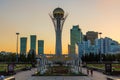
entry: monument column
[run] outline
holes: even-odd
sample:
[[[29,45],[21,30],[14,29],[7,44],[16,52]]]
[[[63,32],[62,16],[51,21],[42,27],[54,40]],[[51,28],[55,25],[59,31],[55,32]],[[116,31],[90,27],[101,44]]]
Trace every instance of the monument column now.
[[[56,37],[56,39],[55,52],[56,56],[61,56],[62,54],[62,41],[61,36],[62,38],[62,33],[63,25],[67,17],[67,15],[64,16],[64,10],[63,9],[58,7],[59,8],[54,9],[53,14],[50,14],[50,18],[51,18],[54,25]]]

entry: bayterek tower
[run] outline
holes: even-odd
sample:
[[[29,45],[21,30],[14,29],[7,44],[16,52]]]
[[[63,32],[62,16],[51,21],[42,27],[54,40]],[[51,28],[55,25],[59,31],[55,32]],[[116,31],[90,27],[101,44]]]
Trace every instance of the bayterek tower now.
[[[64,23],[67,17],[67,13],[66,15],[63,9],[58,7],[59,8],[56,8],[54,9],[52,14],[49,14],[51,19],[52,19],[52,23],[53,21],[55,31],[56,39],[55,52],[56,56],[61,56],[62,54],[62,31]]]

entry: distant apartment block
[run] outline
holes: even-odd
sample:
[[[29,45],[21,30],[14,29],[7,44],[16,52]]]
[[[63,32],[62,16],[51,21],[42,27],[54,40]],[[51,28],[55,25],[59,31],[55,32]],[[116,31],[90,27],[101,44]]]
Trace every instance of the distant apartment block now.
[[[26,54],[27,48],[27,37],[21,37],[20,40],[20,54]]]
[[[87,40],[90,40],[91,41],[91,45],[94,45],[95,38],[96,40],[98,37],[98,32],[91,31],[87,31],[89,32],[86,32],[86,36]]]
[[[38,55],[43,54],[44,54],[44,40],[38,40]]]
[[[34,50],[36,53],[36,35],[30,35],[30,50]]]

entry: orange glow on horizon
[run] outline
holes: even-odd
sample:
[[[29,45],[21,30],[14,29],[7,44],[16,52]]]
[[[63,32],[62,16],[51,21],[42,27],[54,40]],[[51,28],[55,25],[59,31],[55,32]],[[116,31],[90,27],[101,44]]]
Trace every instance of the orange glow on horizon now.
[[[120,0],[62,0],[58,2],[58,0],[53,1],[47,0],[32,0],[28,1],[24,0],[0,0],[0,46],[0,51],[12,52],[16,52],[16,32],[18,32],[20,33],[19,38],[22,37],[26,37],[28,38],[27,45],[27,52],[29,51],[30,47],[30,35],[34,34],[37,35],[37,40],[44,40],[44,53],[55,53],[55,32],[53,24],[48,14],[48,13],[52,13],[53,10],[57,7],[59,2],[59,5],[65,12],[69,14],[66,20],[63,28],[62,37],[62,51],[63,53],[67,53],[68,51],[68,45],[70,42],[70,29],[71,29],[73,25],[79,24],[79,25],[84,35],[87,31],[91,31],[102,32],[102,37],[109,37],[116,41],[120,42],[120,36],[119,38],[120,33],[119,28],[120,30]],[[19,41],[19,49],[20,47],[20,39]],[[37,48],[37,42],[36,44],[36,48]],[[37,49],[36,50],[36,52],[38,52]],[[19,51],[20,53],[20,48]]]

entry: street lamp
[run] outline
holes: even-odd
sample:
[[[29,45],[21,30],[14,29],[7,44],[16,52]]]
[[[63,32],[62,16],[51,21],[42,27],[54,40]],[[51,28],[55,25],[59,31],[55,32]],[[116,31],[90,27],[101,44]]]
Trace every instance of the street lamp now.
[[[100,56],[100,63],[102,60],[101,49],[102,49],[101,46],[102,48],[102,43],[101,38],[102,32],[99,32],[100,38],[100,54],[99,52]]]
[[[16,50],[16,62],[18,62],[18,35],[21,34],[17,32],[16,35],[17,35],[17,39]]]

